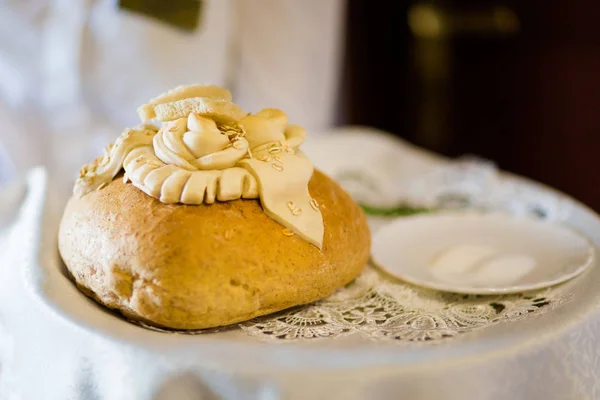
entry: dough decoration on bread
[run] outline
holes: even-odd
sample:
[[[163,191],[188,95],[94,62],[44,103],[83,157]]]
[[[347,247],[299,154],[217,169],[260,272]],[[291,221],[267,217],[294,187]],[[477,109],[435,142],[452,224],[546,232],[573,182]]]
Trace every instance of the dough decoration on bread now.
[[[313,173],[313,165],[299,148],[306,136],[305,129],[289,123],[285,112],[275,109],[265,109],[255,114],[248,114],[231,101],[231,93],[222,87],[197,85],[177,88],[153,99],[137,110],[143,124],[154,118],[163,124],[160,128],[146,124],[123,132],[113,145],[107,147],[104,156],[83,167],[73,192],[80,197],[108,185],[124,168],[126,180],[147,194],[166,204],[177,203],[189,205],[211,204],[217,201],[259,198],[266,214],[284,226],[289,231],[321,249],[325,229],[318,204],[308,192],[308,183]]]

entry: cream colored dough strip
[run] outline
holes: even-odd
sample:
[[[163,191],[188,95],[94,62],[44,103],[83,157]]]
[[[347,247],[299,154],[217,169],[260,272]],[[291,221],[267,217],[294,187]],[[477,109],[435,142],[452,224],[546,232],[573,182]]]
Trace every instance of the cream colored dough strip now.
[[[154,110],[156,114],[156,118],[161,122],[172,121],[181,118],[186,118],[192,113],[213,119],[220,124],[226,124],[233,123],[241,119],[247,115],[240,107],[233,103],[225,100],[218,100],[207,98],[195,97],[167,103],[161,104],[154,106]]]
[[[218,86],[210,85],[195,85],[191,86],[181,86],[174,89],[152,99],[147,103],[138,108],[137,112],[142,122],[146,122],[157,117],[154,108],[157,105],[177,101],[188,98],[195,97],[200,97],[209,98],[217,100],[223,100],[231,102],[232,98],[231,93],[226,89]]]
[[[108,146],[104,156],[97,159],[93,162],[83,167],[74,187],[74,194],[80,197],[88,193],[113,180],[114,178],[121,170],[125,159],[130,152],[139,147],[151,145],[158,128],[150,126],[144,126],[139,129],[128,129],[123,132],[113,145]]]
[[[242,168],[231,168],[221,171],[217,170],[207,171],[188,171],[176,166],[162,163],[152,152],[151,147],[137,149],[131,153],[125,163],[125,170],[132,184],[149,195],[158,199],[162,202],[168,204],[176,203],[191,204],[213,204],[215,200],[228,201],[243,198],[249,199],[258,197],[258,186],[254,177],[246,170]]]

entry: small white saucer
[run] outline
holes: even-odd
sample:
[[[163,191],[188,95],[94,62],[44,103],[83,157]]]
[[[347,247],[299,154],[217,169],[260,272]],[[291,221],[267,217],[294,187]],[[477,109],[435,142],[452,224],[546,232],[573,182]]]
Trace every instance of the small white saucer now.
[[[577,276],[594,263],[595,249],[588,239],[563,225],[503,214],[487,214],[471,212],[443,212],[401,218],[381,228],[374,236],[372,250],[373,262],[391,275],[413,284],[442,291],[471,294],[506,294],[538,289],[558,284]]]

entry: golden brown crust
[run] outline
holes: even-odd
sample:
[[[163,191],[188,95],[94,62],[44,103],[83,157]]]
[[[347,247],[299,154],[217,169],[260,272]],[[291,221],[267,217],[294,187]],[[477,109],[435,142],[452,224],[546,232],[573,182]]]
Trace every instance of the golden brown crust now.
[[[369,256],[370,235],[364,214],[348,195],[328,177],[316,170],[309,185],[310,192],[320,205],[324,220],[325,234],[322,250],[297,237],[283,235],[284,228],[265,214],[258,200],[241,200],[196,206],[164,204],[117,178],[107,186],[82,198],[72,198],[67,205],[60,228],[59,246],[62,257],[83,292],[109,307],[120,310],[126,316],[160,326],[178,329],[196,329],[227,325],[320,299],[353,280],[362,270]]]

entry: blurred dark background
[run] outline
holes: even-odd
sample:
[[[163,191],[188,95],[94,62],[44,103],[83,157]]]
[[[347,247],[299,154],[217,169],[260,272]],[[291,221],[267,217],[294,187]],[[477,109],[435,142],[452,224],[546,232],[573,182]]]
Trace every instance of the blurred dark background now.
[[[476,154],[496,161],[500,168],[533,178],[570,194],[598,211],[600,207],[600,185],[595,175],[600,141],[600,2],[596,0],[557,1],[553,0],[451,1],[420,2],[348,0],[347,19],[346,58],[343,82],[343,120],[348,123],[370,125],[393,133],[418,145],[449,156]]]

